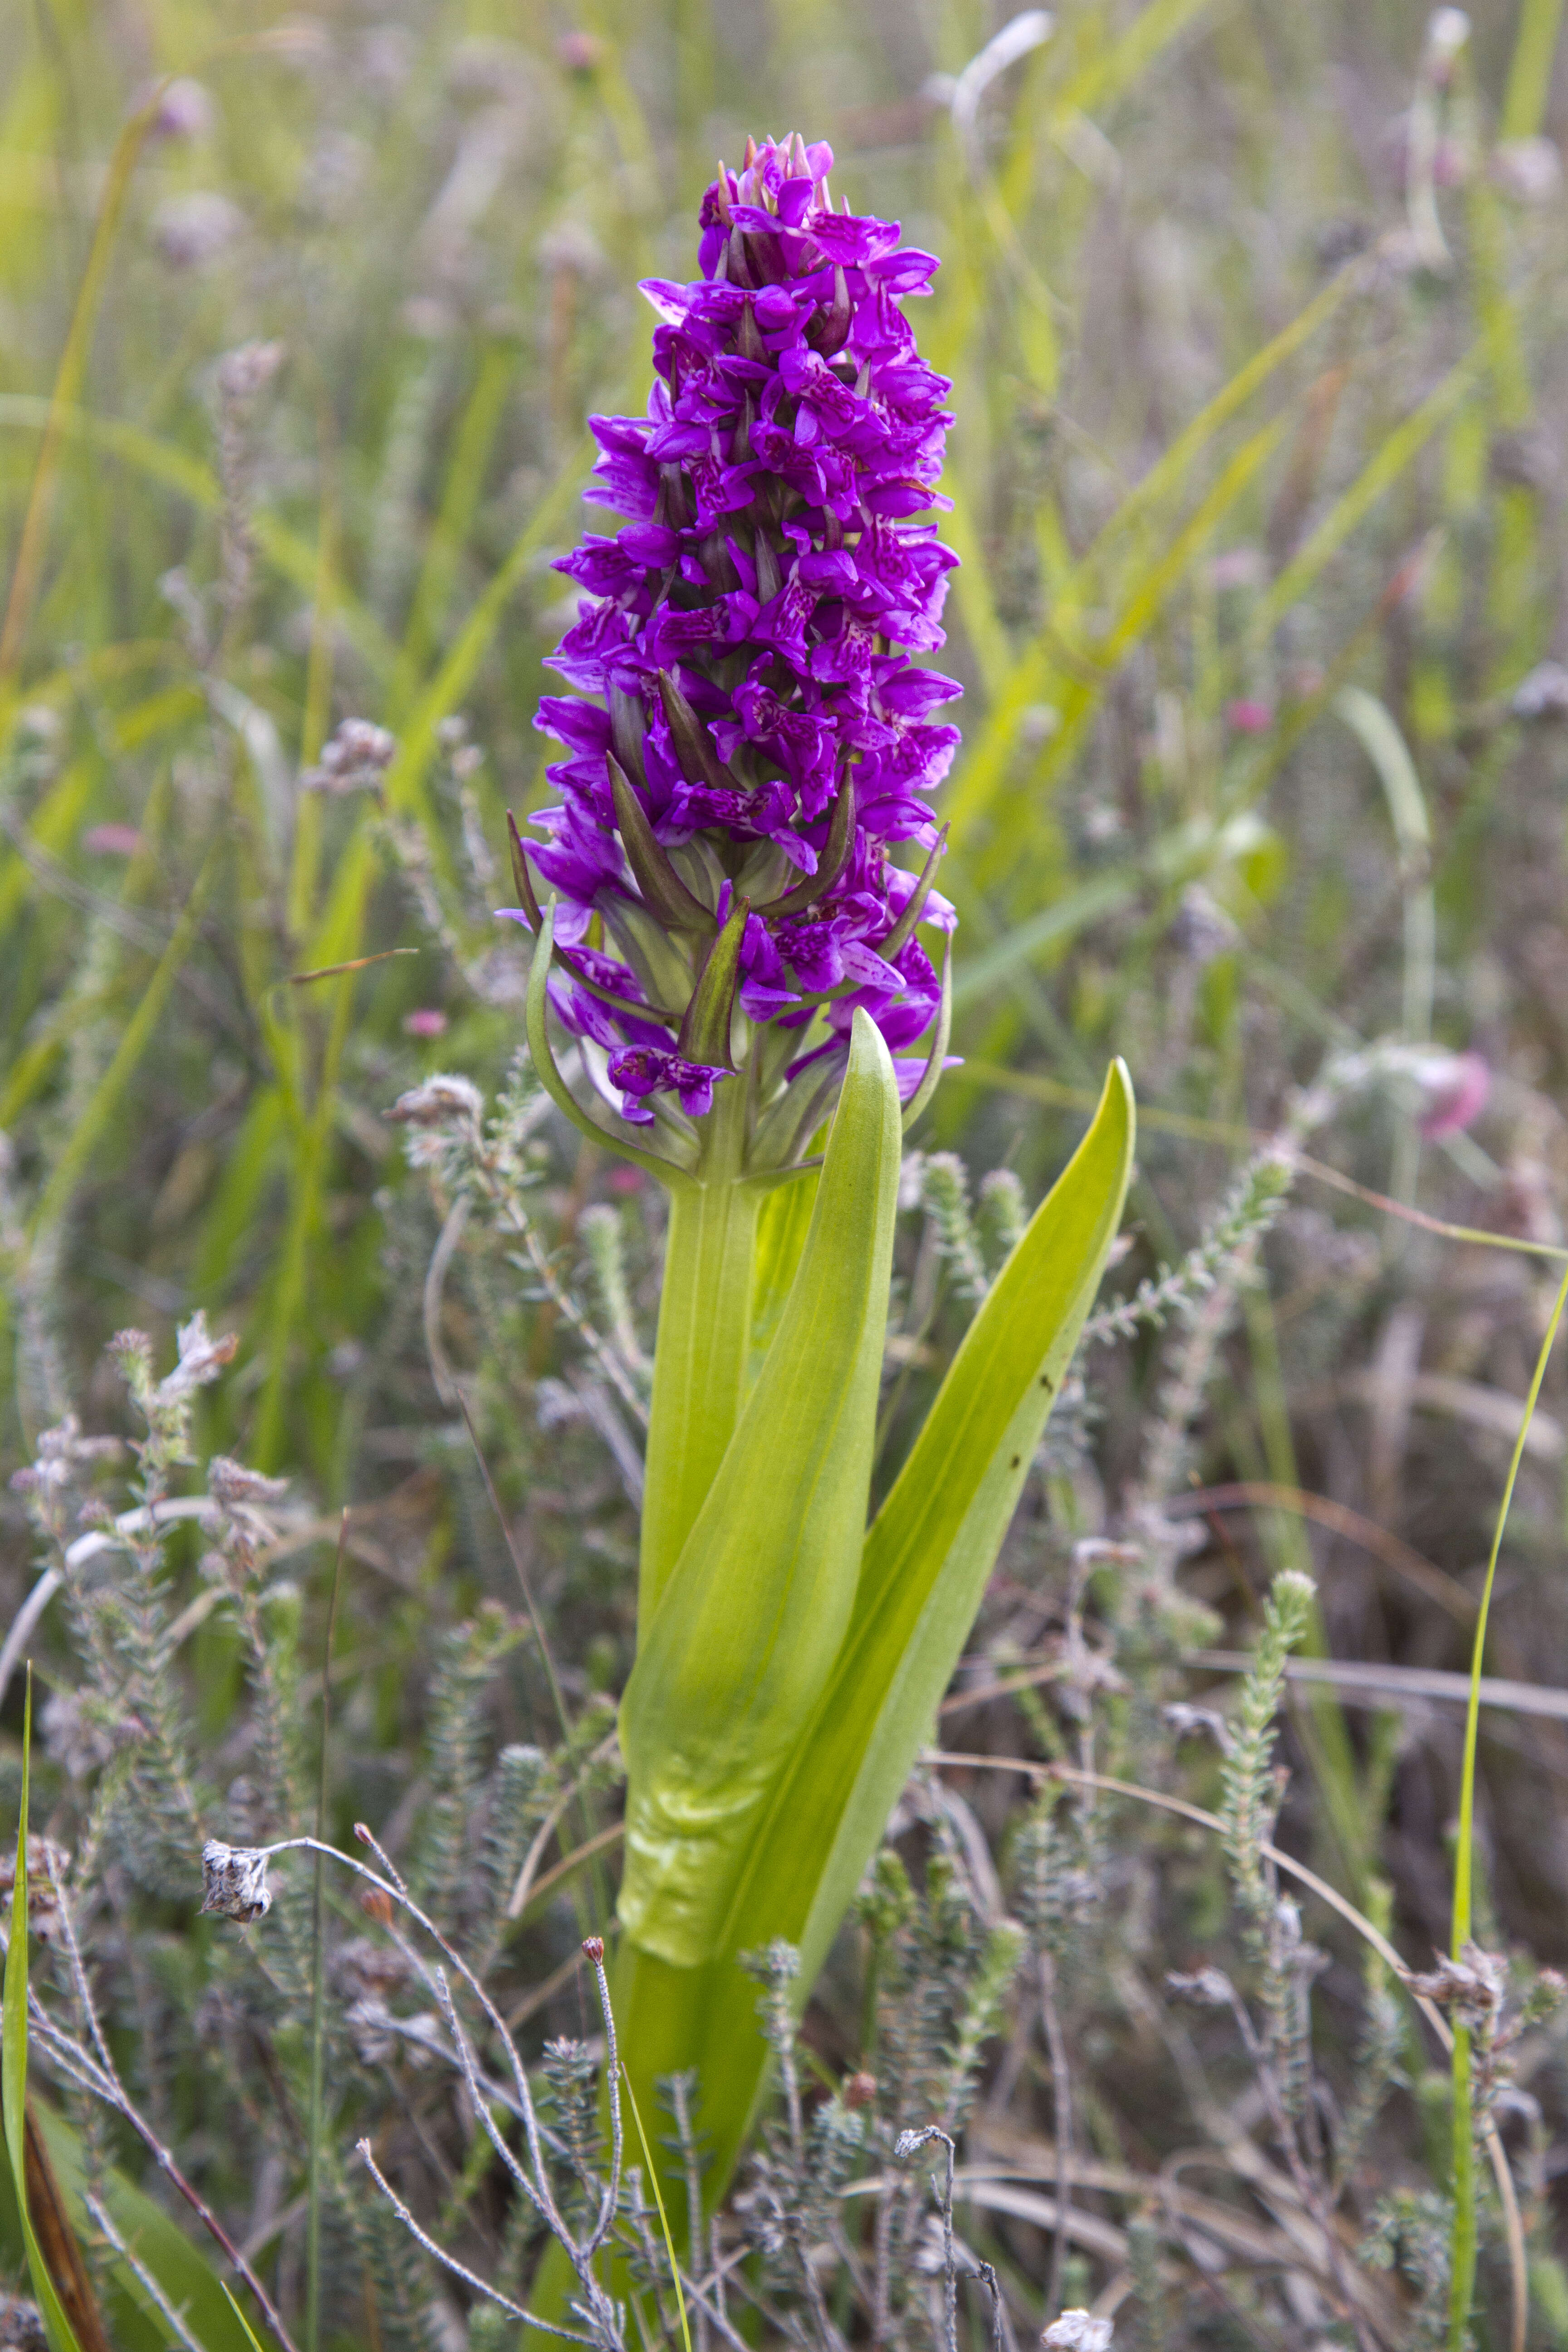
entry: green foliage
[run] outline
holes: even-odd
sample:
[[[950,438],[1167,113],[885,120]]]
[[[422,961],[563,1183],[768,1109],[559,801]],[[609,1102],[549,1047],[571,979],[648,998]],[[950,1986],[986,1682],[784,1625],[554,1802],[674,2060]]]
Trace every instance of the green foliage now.
[[[890,1056],[869,1019],[857,1014],[847,1075],[825,1158],[809,1233],[779,1328],[696,1519],[639,1642],[637,1662],[621,1706],[620,1732],[628,1769],[627,1861],[617,1907],[633,1944],[679,1966],[697,1967],[722,1948],[734,1915],[736,1888],[816,1714],[855,1607],[871,1468],[899,1170],[899,1101]]]
[[[1277,1578],[1266,1600],[1260,1635],[1242,1688],[1222,1773],[1225,1847],[1238,1900],[1256,1937],[1275,1900],[1267,1879],[1261,1849],[1271,1838],[1281,1793],[1274,1768],[1275,1721],[1283,1687],[1285,1663],[1305,1634],[1316,1592],[1310,1579],[1289,1570]]]
[[[29,2209],[25,2147],[29,2039],[28,2001],[28,1944],[30,1929],[28,1890],[29,1790],[31,1738],[31,1678],[29,1674],[24,1728],[22,1784],[5,1969],[4,2013],[0,2022],[5,2137],[28,2272],[40,2309],[51,2352],[78,2352],[77,2339],[37,2241]]]

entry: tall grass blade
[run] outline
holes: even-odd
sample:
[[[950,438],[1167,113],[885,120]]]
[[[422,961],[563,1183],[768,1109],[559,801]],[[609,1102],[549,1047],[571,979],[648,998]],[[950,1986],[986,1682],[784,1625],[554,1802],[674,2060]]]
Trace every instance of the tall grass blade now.
[[[221,856],[216,845],[205,856],[174,931],[123,1033],[112,1058],[52,1169],[33,1221],[34,1235],[47,1231],[62,1215],[98,1142],[120,1104],[150,1042],[180,971],[189,954]]]
[[[8,1943],[4,1979],[4,2015],[0,2024],[0,2106],[29,2274],[51,2352],[81,2352],[39,2245],[30,2211],[26,2161],[28,2044],[28,1948],[29,1927],[26,1851],[29,1814],[32,1676],[29,1664],[26,1689],[20,1804]]]
[[[1474,1636],[1465,1731],[1456,1855],[1450,1952],[1458,1962],[1472,1934],[1474,1883],[1474,1813],[1479,1723],[1488,1622],[1498,1563],[1518,1475],[1555,1339],[1568,1303],[1568,1274],[1564,1272],[1542,1342],[1496,1519]],[[1453,2219],[1451,2256],[1448,2352],[1463,2352],[1468,2340],[1478,2255],[1477,2173],[1470,2032],[1456,2023],[1453,2053]]]

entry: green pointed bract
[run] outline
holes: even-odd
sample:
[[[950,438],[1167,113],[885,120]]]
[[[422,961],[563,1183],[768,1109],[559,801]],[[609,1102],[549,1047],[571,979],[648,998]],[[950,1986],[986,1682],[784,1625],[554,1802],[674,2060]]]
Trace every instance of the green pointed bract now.
[[[622,769],[637,785],[647,789],[642,741],[646,732],[646,714],[641,696],[612,684],[608,691],[612,750]]]
[[[937,867],[946,852],[948,827],[944,824],[924,865],[914,890],[891,931],[877,944],[876,950],[886,961],[893,962],[914,931],[934,883]]]
[[[732,1070],[735,1066],[731,1050],[731,1021],[740,982],[739,959],[751,908],[746,898],[736,901],[717,938],[711,942],[680,1025],[677,1050],[687,1060]]]
[[[679,1017],[653,1002],[640,1003],[609,990],[591,977],[569,950],[556,944],[554,951],[575,985],[605,1004],[637,1018],[672,1021]],[[536,940],[542,930],[543,919],[527,862],[525,848],[510,809],[507,817],[511,871],[519,898]]]
[[[740,1859],[725,1852],[721,1916],[706,1888],[679,1909],[683,1933],[653,1941],[622,1899],[631,1935],[616,1968],[617,2021],[637,2086],[688,2065],[700,2070],[704,2124],[714,2150],[704,2193],[719,2196],[736,2158],[763,2076],[765,2049],[755,2023],[755,1989],[736,1958],[781,1936],[801,1948],[800,1999],[804,2000],[884,1830],[964,1645],[1119,1226],[1133,1153],[1134,1111],[1131,1083],[1122,1064],[1113,1065],[1090,1131],[1027,1228],[976,1315],[900,1473],[865,1538],[856,1593],[829,1671],[761,1801],[747,1808]],[[734,1547],[732,1595],[744,1594],[751,1559],[767,1536],[761,1512],[735,1502],[752,1542]],[[772,1349],[740,1428],[743,1430],[776,1362]],[[811,1255],[809,1243],[779,1338],[793,1318]],[[646,1838],[648,1827],[633,1806],[634,1831]]]
[[[686,1184],[686,1172],[670,1161],[612,1133],[576,1102],[561,1074],[550,1045],[547,1022],[547,982],[553,951],[553,932],[556,901],[552,896],[542,911],[535,943],[525,1003],[525,1029],[531,1062],[546,1092],[574,1127],[595,1142],[608,1146],[675,1190]]]
[[[642,1949],[678,1968],[696,1967],[718,1951],[755,1835],[830,1676],[853,1611],[859,1571],[885,1332],[900,1149],[900,1107],[891,1057],[873,1023],[859,1012],[805,1249],[776,1336],[646,1632],[621,1706],[621,1739],[628,1774],[626,1864],[618,1906],[627,1934]]]
[[[834,886],[847,866],[853,847],[856,807],[853,772],[846,773],[834,805],[827,840],[816,871],[758,910],[772,917],[794,915],[818,900]]]
[[[512,877],[521,908],[528,916],[536,939],[542,927],[542,918],[528,866],[524,847],[512,813],[510,808],[507,812],[508,838]]]
[[[902,1128],[907,1134],[931,1100],[942,1076],[951,1035],[952,1005],[952,934],[944,939],[938,1019],[927,1065],[917,1087],[902,1112]]]
[[[661,669],[658,675],[658,692],[679,762],[689,782],[703,783],[714,789],[739,791],[742,789],[721,758],[710,734],[670,673]]]
[[[608,763],[617,830],[639,889],[657,917],[672,928],[710,937],[720,929],[714,915],[685,885],[654,835],[647,814],[615,756],[609,757]]]

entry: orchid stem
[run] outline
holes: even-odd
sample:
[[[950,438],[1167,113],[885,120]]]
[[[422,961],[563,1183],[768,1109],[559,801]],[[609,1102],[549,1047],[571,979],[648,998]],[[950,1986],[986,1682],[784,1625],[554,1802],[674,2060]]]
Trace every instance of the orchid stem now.
[[[693,1181],[672,1190],[660,1304],[641,1540],[638,1623],[640,1643],[725,1451],[742,1404],[750,1347],[752,1269],[761,1195],[741,1181],[747,1098],[743,1078],[718,1085],[712,1111],[702,1122],[703,1160]]]

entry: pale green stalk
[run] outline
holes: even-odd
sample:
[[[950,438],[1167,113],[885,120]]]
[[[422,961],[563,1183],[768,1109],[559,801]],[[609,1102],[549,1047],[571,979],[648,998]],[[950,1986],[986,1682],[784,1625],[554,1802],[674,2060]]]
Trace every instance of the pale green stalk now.
[[[762,1196],[741,1181],[746,1106],[744,1081],[719,1085],[703,1128],[704,1159],[693,1181],[672,1188],[658,1319],[641,1536],[638,1617],[640,1643],[722,1457],[740,1410],[750,1353],[753,1253]]]

